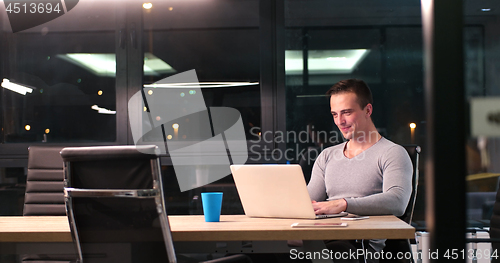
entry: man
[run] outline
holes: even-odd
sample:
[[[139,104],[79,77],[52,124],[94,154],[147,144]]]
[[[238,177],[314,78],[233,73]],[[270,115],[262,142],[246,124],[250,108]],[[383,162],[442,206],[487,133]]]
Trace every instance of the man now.
[[[349,79],[338,82],[328,90],[327,94],[330,98],[331,113],[335,123],[347,141],[338,145],[325,149],[318,157],[314,165],[308,189],[313,205],[316,214],[332,214],[344,211],[361,215],[375,215],[392,214],[398,216],[403,214],[408,203],[412,189],[412,163],[404,148],[382,137],[378,132],[371,118],[373,110],[373,101],[371,91],[363,80]],[[385,245],[385,240],[371,240],[367,243],[351,241],[345,242],[338,241],[327,243],[327,247],[334,249],[366,249],[372,252],[380,252]]]

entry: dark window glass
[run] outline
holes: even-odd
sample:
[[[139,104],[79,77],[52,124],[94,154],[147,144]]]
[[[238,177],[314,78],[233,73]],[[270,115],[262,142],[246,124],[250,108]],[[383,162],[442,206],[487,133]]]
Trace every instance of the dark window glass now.
[[[372,119],[380,134],[390,140],[399,144],[416,144],[425,145],[425,119],[423,85],[423,61],[420,5],[418,1],[399,3],[355,1],[341,3],[334,1],[285,1],[286,51],[285,57],[286,73],[286,132],[296,134],[287,141],[287,150],[290,150],[289,161],[302,165],[306,181],[309,180],[314,162],[321,151],[325,148],[344,141],[331,116],[329,101],[325,94],[330,87],[340,80],[355,78],[364,80],[371,89],[374,101]],[[414,219],[424,220],[423,195],[418,196]],[[410,123],[416,123],[416,129],[410,129]],[[424,176],[422,169],[419,175]]]
[[[209,123],[199,114],[185,115],[183,111],[192,112],[192,107],[201,110],[211,107],[231,107],[240,112],[247,141],[255,140],[257,135],[261,130],[262,114],[272,114],[261,110],[261,102],[260,47],[261,43],[259,13],[259,1],[254,0],[236,1],[223,1],[152,1],[149,9],[144,8],[143,12],[144,30],[143,34],[144,42],[143,48],[145,61],[143,73],[144,95],[148,101],[148,106],[161,108],[163,103],[168,100],[177,107],[169,107],[169,114],[182,117],[163,125],[164,138],[148,134],[142,138],[145,142],[167,140],[170,146],[173,142],[181,145],[204,141],[212,137],[210,128],[187,129],[193,122],[200,125]],[[164,180],[165,195],[170,214],[202,214],[201,201],[201,192],[219,191],[224,193],[222,214],[242,214],[243,210],[231,175],[210,184],[180,193],[174,166],[164,165],[162,169]],[[147,85],[195,69],[200,89],[171,87],[152,88]],[[204,98],[195,105],[188,105],[190,96],[199,96],[200,91]],[[187,83],[188,86],[198,86],[198,83]],[[161,93],[166,97],[154,97]]]
[[[10,82],[29,88],[27,94],[21,94],[2,87],[3,122],[2,127],[3,134],[2,141],[6,143],[25,142],[98,142],[103,141],[112,142],[116,140],[116,101],[115,82],[116,70],[115,47],[115,8],[113,4],[103,4],[98,1],[81,1],[76,7],[66,14],[49,22],[31,29],[15,33],[4,33],[5,40],[2,52],[3,63],[0,72],[3,83]]]
[[[250,131],[254,127],[258,127],[260,132],[261,122],[260,62],[259,45],[260,41],[259,20],[259,6],[258,1],[220,1],[196,2],[200,4],[194,8],[191,3],[184,1],[151,1],[152,8],[144,10],[144,52],[146,66],[143,74],[144,84],[150,84],[173,75],[194,69],[198,78],[206,107],[229,107],[237,109],[241,114],[247,140],[251,140],[256,133]],[[190,95],[191,89],[177,89],[171,94],[180,98]],[[199,139],[180,134],[170,140],[180,140]],[[151,68],[147,65],[153,58],[155,62]]]

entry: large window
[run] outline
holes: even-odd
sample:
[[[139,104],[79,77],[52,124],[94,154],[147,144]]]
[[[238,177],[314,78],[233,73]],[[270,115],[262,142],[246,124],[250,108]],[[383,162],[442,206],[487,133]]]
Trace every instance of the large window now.
[[[183,115],[183,111],[192,106],[201,109],[213,107],[227,107],[239,110],[245,136],[249,144],[266,144],[259,139],[264,130],[273,129],[275,116],[270,111],[275,105],[271,97],[264,96],[262,90],[267,88],[267,94],[272,94],[273,82],[261,76],[263,57],[272,62],[272,55],[261,53],[262,42],[274,42],[270,37],[263,38],[261,26],[264,22],[268,28],[272,27],[271,10],[265,12],[267,17],[263,18],[259,0],[229,1],[152,1],[145,3],[138,1],[103,1],[84,0],[60,17],[36,27],[13,33],[2,2],[0,9],[1,26],[0,75],[5,84],[22,86],[29,91],[23,95],[3,86],[0,95],[2,136],[0,153],[4,158],[0,160],[8,167],[3,171],[0,183],[15,184],[24,180],[27,148],[35,144],[86,145],[133,144],[137,142],[129,123],[131,116],[127,106],[133,96],[139,92],[147,96],[153,93],[156,83],[180,73],[195,69],[198,83],[184,83],[186,87],[166,87],[167,101],[154,100],[155,105],[174,104],[179,106],[168,108],[178,112],[179,116],[185,116],[174,130],[171,126],[161,125],[163,136],[155,137],[144,133],[140,143],[165,143],[169,140],[188,145],[206,139],[206,134],[198,130],[189,129],[189,121],[196,121],[193,117]],[[200,213],[196,203],[199,189],[180,193],[168,148],[162,159],[169,209],[174,213]],[[225,197],[226,214],[242,211],[230,176],[208,187],[233,192]],[[198,105],[185,105],[189,96],[203,96]],[[258,155],[251,161],[260,162]],[[263,151],[257,146],[255,154]],[[145,106],[143,111],[152,111]],[[268,112],[262,111],[264,104]]]
[[[79,4],[67,14],[45,24],[17,33],[2,32],[2,59],[0,73],[3,85],[1,92],[2,118],[2,143],[36,143],[47,142],[51,143],[84,142],[116,142],[116,62],[115,49],[116,9],[114,5],[100,3],[96,1],[86,1]],[[27,88],[27,93],[20,93],[8,88],[12,83]],[[6,13],[2,9],[2,18]],[[8,24],[4,24],[4,29],[8,28]]]
[[[229,107],[237,109],[241,113],[245,132],[248,140],[261,130],[260,54],[259,1],[193,1],[198,5],[193,8],[193,2],[179,1],[151,1],[151,7],[147,6],[143,9],[144,31],[144,55],[146,64],[153,59],[164,67],[154,72],[144,70],[143,77],[144,84],[151,84],[173,75],[194,69],[196,73],[202,93],[205,105],[197,105],[193,107]],[[172,90],[167,97],[175,97],[180,101],[197,93],[191,88],[166,87]],[[169,140],[198,140],[189,135],[189,131],[182,131],[182,124],[177,137],[172,136]],[[190,87],[196,86],[193,82]]]
[[[403,145],[414,144],[425,145],[425,126],[424,111],[422,34],[419,2],[409,3],[370,3],[370,8],[362,5],[361,1],[334,4],[326,1],[315,2],[295,1],[285,1],[286,51],[285,59],[286,69],[286,123],[287,131],[306,136],[297,136],[297,141],[289,141],[287,147],[292,154],[288,156],[291,162],[300,163],[307,181],[310,177],[312,167],[319,153],[325,148],[344,141],[331,116],[329,102],[325,95],[326,91],[339,80],[354,78],[364,80],[372,90],[374,101],[374,110],[372,118],[380,134],[390,140]],[[419,196],[417,219],[423,221],[423,196]],[[409,127],[410,123],[415,123],[417,128],[413,130]],[[403,14],[412,16],[403,17]]]
[[[208,124],[209,120],[203,118],[203,111],[215,107],[228,107],[240,111],[243,128],[249,146],[259,140],[259,135],[262,131],[262,115],[269,115],[269,112],[263,112],[261,101],[267,98],[262,98],[261,71],[261,39],[259,1],[247,0],[245,1],[151,1],[149,5],[142,7],[143,27],[143,50],[145,65],[151,62],[152,67],[145,67],[142,76],[144,95],[148,101],[151,112],[153,107],[161,107],[164,102],[175,106],[169,107],[168,114],[179,117],[172,121],[164,124],[158,134],[165,133],[164,137],[147,135],[142,139],[146,142],[166,140],[167,146],[176,145],[190,145],[201,142],[212,137]],[[200,193],[204,191],[224,191],[222,214],[241,214],[243,212],[231,175],[205,186],[180,193],[177,175],[173,165],[164,163],[163,168],[165,194],[170,214],[202,214]],[[195,69],[198,83],[174,81],[173,85],[155,85],[165,79]],[[203,98],[196,100],[191,97],[200,96],[199,91]],[[161,93],[165,97],[154,97]],[[196,111],[201,113],[187,114]]]
[[[418,226],[425,227],[425,194],[426,126],[424,91],[424,59],[420,1],[395,2],[391,1],[352,1],[348,2],[328,1],[285,1],[285,49],[286,131],[297,136],[287,136],[288,161],[301,164],[305,176],[308,180],[313,164],[320,151],[343,140],[330,114],[329,103],[324,93],[339,80],[351,78],[363,79],[370,87],[374,98],[374,111],[372,118],[381,135],[401,145],[417,144],[422,147],[420,171],[420,181],[414,218]],[[466,91],[466,101],[470,101],[473,97],[498,94],[496,67],[498,40],[494,36],[497,29],[495,3],[481,5],[466,0],[464,36],[464,80]],[[467,209],[469,224],[483,226],[491,214],[492,197],[497,188],[498,168],[492,158],[498,155],[496,138],[471,134],[466,145],[468,156],[468,198]]]

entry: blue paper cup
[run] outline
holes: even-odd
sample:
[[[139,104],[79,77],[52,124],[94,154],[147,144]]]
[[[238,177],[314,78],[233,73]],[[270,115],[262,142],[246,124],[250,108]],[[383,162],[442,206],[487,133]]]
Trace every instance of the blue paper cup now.
[[[218,222],[220,221],[220,217],[222,201],[223,193],[221,192],[207,192],[205,193],[201,193],[203,209],[205,220],[207,222]]]

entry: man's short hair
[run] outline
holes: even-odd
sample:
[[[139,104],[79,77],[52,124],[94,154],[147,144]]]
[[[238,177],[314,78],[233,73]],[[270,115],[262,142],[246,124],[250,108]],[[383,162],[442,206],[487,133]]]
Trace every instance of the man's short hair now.
[[[360,105],[361,109],[365,108],[368,103],[373,104],[373,99],[371,91],[367,84],[364,81],[356,79],[345,79],[347,80],[342,80],[333,85],[327,92],[326,95],[330,97],[333,95],[351,92],[356,94],[358,103]]]

